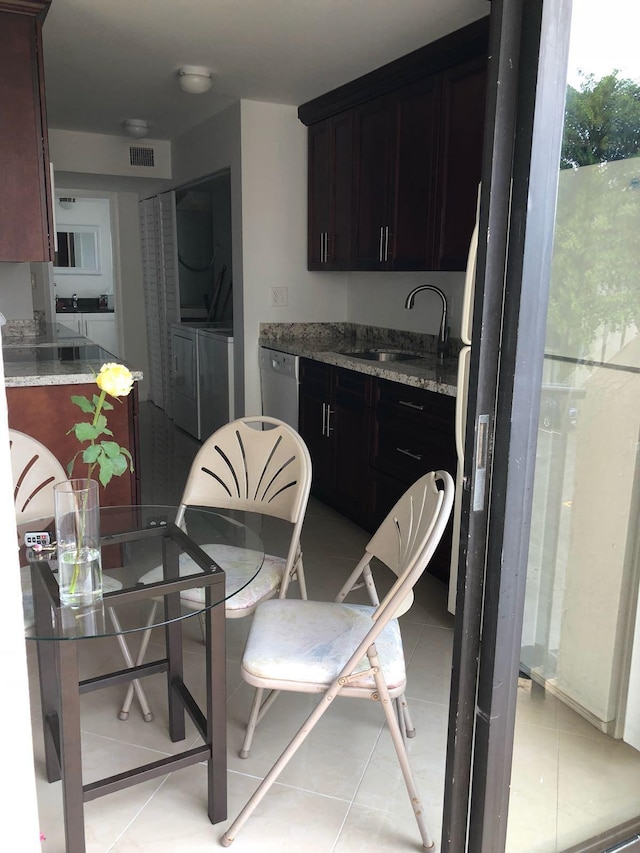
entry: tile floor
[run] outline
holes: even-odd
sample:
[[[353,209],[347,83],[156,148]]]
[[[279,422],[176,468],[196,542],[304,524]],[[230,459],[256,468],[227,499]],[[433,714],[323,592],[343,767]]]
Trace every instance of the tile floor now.
[[[419,836],[379,706],[338,698],[243,829],[230,849],[264,853],[286,849],[308,853],[351,853],[372,850],[421,850]],[[599,811],[629,817],[636,813],[640,768],[635,751],[603,736],[543,691],[524,689],[519,702],[508,851],[557,851],[590,834]],[[87,850],[93,853],[148,851],[208,851],[217,847],[227,823],[211,826],[206,814],[205,766],[198,765],[85,804]],[[408,697],[418,735],[408,743],[429,826],[439,846],[440,838],[453,620],[446,610],[446,589],[440,581],[426,575],[418,586],[415,604],[401,621],[408,667]],[[122,687],[85,695],[82,706],[82,738],[85,782],[184,748],[166,740],[167,723],[162,675],[143,682],[156,719],[145,724],[135,703],[126,723],[117,719]],[[229,816],[234,818],[313,704],[312,696],[283,695],[259,726],[250,758],[242,761],[238,755],[252,692],[240,679],[239,664],[250,620],[227,620],[229,775]],[[302,537],[310,597],[330,599],[363,551],[368,534],[312,498]],[[197,443],[178,429],[155,407],[143,403],[141,415],[141,468],[143,503],[177,503]],[[29,649],[32,710],[41,829],[47,837],[42,850],[53,853],[63,850],[60,783],[48,784],[45,778],[34,649]],[[112,638],[83,644],[82,678],[122,665],[118,646]],[[197,696],[203,651],[196,620],[187,620],[185,680]],[[277,540],[278,531],[264,530],[267,545]],[[200,740],[188,720],[188,743]],[[584,796],[567,792],[580,790],[586,774],[589,778]],[[618,760],[619,780],[610,768],[613,755]]]

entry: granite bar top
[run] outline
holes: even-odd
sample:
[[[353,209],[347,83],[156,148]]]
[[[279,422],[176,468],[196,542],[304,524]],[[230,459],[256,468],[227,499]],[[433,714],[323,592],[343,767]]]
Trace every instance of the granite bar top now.
[[[21,327],[3,328],[2,341],[5,382],[5,387],[84,384],[93,382],[104,363],[114,362],[123,363],[118,358],[86,338],[60,324],[41,324],[27,333]],[[131,370],[134,381],[140,381],[143,376],[141,371]]]
[[[457,374],[459,342],[454,341],[450,344],[453,354],[442,360],[436,356],[436,336],[347,323],[261,324],[259,344],[273,349],[404,384],[451,396],[457,396]],[[405,352],[415,357],[407,360],[391,362],[379,362],[360,359],[353,354],[353,350],[389,350]]]

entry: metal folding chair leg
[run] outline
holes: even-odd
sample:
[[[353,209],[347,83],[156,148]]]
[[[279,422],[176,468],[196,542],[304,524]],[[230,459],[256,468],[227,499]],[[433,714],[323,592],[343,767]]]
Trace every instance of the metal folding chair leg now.
[[[405,737],[412,738],[416,736],[416,731],[411,719],[407,701],[405,695],[403,694],[395,700],[398,711],[398,719],[402,730]]]
[[[140,704],[144,721],[149,722],[153,721],[154,717],[139,679],[135,679],[129,684],[123,705],[118,715],[119,719],[124,721],[128,719],[133,698],[134,690]],[[118,634],[117,639],[126,662],[130,668],[143,663],[150,638],[151,631],[147,629],[143,632],[140,649],[136,661],[134,662],[119,623],[118,617],[113,608],[109,608],[110,616]],[[154,600],[151,612],[149,624],[154,620],[157,604]]]
[[[250,751],[254,734],[257,725],[272,705],[281,691],[273,690],[269,692],[266,699],[262,703],[262,697],[264,692],[264,688],[256,688],[255,694],[240,754],[240,758],[248,758]]]

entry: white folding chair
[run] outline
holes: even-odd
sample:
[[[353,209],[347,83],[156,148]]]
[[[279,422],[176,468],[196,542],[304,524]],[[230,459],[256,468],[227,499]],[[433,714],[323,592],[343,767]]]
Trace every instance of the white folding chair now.
[[[54,485],[68,479],[63,467],[51,451],[39,441],[28,435],[10,428],[9,433],[16,519],[17,525],[23,525],[34,519],[52,521],[54,517]],[[35,622],[32,592],[26,591],[23,595],[24,627],[26,631],[34,626]],[[143,716],[152,716],[142,687],[137,679],[131,683],[142,708]],[[122,584],[115,579],[105,576],[103,580],[103,588],[107,592],[122,588]],[[118,634],[117,638],[123,651],[128,650],[122,637]],[[30,582],[27,577],[23,577],[23,589],[30,590]],[[29,568],[22,567],[21,572],[28,574]],[[129,666],[133,666],[133,661],[129,660]]]
[[[225,570],[226,592],[225,614],[227,618],[239,618],[251,615],[260,603],[277,595],[284,599],[291,579],[297,578],[302,599],[307,597],[300,543],[300,536],[311,485],[311,460],[305,443],[296,431],[280,420],[264,416],[252,416],[238,419],[220,428],[205,441],[192,463],[176,518],[176,525],[183,526],[187,507],[194,506],[244,511],[282,519],[293,525],[286,558],[266,554],[259,575],[249,582],[255,571],[255,560],[246,558],[241,549],[226,545],[206,545],[200,546]],[[203,589],[188,589],[180,595],[183,606],[200,609],[204,600]],[[144,583],[162,579],[162,566],[157,566],[140,579]],[[128,717],[133,689],[129,687],[119,717],[124,720]],[[145,632],[136,663],[143,663],[150,632]],[[190,557],[183,555],[180,562],[180,573],[191,573]]]
[[[248,752],[261,709],[264,690],[323,694],[319,702],[222,838],[223,847],[229,845],[316,724],[337,696],[372,699],[381,702],[425,849],[433,846],[410,767],[401,725],[393,709],[393,700],[404,695],[406,684],[406,670],[398,617],[412,605],[414,585],[425,570],[444,531],[452,509],[454,485],[448,472],[438,471],[424,475],[399,500],[367,545],[364,555],[340,593],[350,590],[375,556],[396,574],[396,581],[378,606],[348,604],[342,601],[273,600],[261,604],[254,615],[242,661],[242,676],[256,691],[242,753]]]

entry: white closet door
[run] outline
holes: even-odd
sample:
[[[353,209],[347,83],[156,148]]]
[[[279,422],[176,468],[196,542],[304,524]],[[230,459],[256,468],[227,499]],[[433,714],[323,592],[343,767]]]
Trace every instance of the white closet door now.
[[[178,258],[175,194],[172,190],[159,195],[159,226],[158,230],[159,242],[159,256],[161,260],[162,339],[162,377],[164,392],[164,409],[168,416],[173,416],[173,402],[171,390],[172,367],[171,333],[171,323],[180,322],[180,306],[178,272]]]
[[[144,293],[149,365],[149,399],[160,408],[164,409],[164,387],[162,377],[160,278],[160,266],[156,233],[156,208],[160,209],[157,197],[143,200],[139,204]]]

